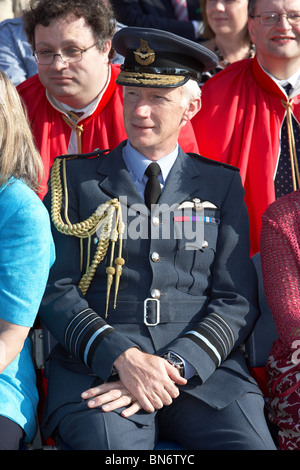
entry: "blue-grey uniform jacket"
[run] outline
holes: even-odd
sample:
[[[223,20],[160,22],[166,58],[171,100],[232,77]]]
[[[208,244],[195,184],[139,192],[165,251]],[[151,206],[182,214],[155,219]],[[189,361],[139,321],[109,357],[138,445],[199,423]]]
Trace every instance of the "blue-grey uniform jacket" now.
[[[78,158],[67,161],[68,215],[72,224],[85,220],[103,203],[113,198],[123,200],[123,217],[126,223],[123,245],[124,266],[115,310],[111,300],[107,318],[105,318],[106,290],[106,269],[110,254],[101,262],[85,295],[77,287],[82,274],[80,267],[80,241],[77,237],[63,234],[52,228],[56,247],[56,261],[51,271],[49,281],[40,311],[42,321],[59,343],[51,354],[48,392],[44,430],[49,435],[62,417],[76,408],[87,406],[79,395],[97,382],[109,380],[115,359],[130,347],[137,347],[146,352],[160,355],[168,350],[175,352],[191,364],[197,372],[182,389],[220,410],[246,392],[260,393],[256,384],[249,374],[241,347],[252,330],[258,315],[256,303],[256,277],[249,255],[249,229],[243,189],[238,170],[195,155],[186,155],[179,147],[179,153],[160,198],[158,212],[150,214],[139,195],[122,158],[123,142],[113,152],[93,158]],[[139,422],[153,418],[142,411],[130,418]],[[91,241],[91,259],[96,248],[98,239],[96,232]],[[201,200],[205,213],[196,210],[195,201]],[[197,232],[197,223],[200,230],[200,235],[191,240],[191,231]],[[44,200],[50,211],[51,190]],[[187,217],[193,221],[190,226],[183,224]],[[168,233],[164,231],[169,224]]]

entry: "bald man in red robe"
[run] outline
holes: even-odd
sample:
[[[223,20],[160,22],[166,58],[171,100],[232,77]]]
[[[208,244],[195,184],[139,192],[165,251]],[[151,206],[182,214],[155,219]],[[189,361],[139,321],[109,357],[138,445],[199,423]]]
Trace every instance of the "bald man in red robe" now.
[[[259,251],[260,243],[261,217],[268,205],[278,197],[295,188],[286,186],[281,190],[281,182],[278,186],[278,191],[275,195],[275,182],[278,176],[278,169],[282,167],[281,128],[289,110],[296,127],[300,122],[300,23],[299,2],[295,0],[259,0],[249,0],[249,31],[253,42],[256,46],[256,58],[234,63],[208,81],[202,88],[202,108],[192,121],[198,139],[199,151],[204,156],[239,167],[245,190],[245,199],[249,211],[252,253]],[[293,89],[288,97],[284,87],[289,82]],[[287,180],[292,178],[292,167],[287,169]],[[296,143],[297,160],[300,153],[300,145]],[[294,13],[288,16],[289,11]]]

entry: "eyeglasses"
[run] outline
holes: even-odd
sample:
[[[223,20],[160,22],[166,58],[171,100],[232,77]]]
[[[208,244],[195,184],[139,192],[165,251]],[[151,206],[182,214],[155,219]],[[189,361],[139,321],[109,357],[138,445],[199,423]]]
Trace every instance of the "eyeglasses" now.
[[[300,11],[292,11],[294,12],[284,13],[280,14],[275,12],[267,12],[260,14],[262,15],[251,16],[254,18],[260,18],[261,23],[268,26],[276,25],[279,21],[281,16],[287,17],[286,18],[290,25],[294,25],[299,23],[300,21]]]
[[[60,53],[54,53],[48,50],[36,51],[33,54],[36,60],[39,65],[52,65],[56,56],[60,57],[63,62],[68,63],[74,63],[82,61],[82,54],[86,52],[92,48],[98,45],[98,43],[96,43],[85,49],[82,49],[74,47],[70,47],[61,51]]]

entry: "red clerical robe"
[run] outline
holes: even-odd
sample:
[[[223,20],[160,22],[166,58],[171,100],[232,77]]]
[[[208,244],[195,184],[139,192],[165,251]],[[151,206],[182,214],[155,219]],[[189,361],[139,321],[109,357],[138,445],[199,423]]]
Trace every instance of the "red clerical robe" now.
[[[286,111],[281,102],[282,98],[286,102],[286,96],[275,82],[261,67],[256,58],[237,62],[229,66],[210,79],[202,88],[202,108],[192,121],[197,139],[200,155],[239,167],[245,191],[245,199],[248,209],[250,221],[251,254],[259,251],[260,241],[261,221],[262,215],[269,205],[275,198],[274,181],[280,150],[280,139],[281,127]],[[292,111],[299,123],[300,120],[300,94],[292,99]]]
[[[37,74],[19,85],[17,88],[27,108],[30,123],[37,147],[40,152],[44,165],[45,172],[41,185],[40,197],[43,198],[47,191],[47,183],[51,167],[56,156],[68,153],[68,148],[72,130],[62,117],[63,115],[51,105],[46,96],[46,92]],[[111,77],[108,85],[94,113],[79,123],[82,128],[81,140],[83,153],[91,152],[97,149],[113,149],[123,140],[127,138],[123,122],[123,87],[114,83],[119,73],[120,65],[111,65]],[[199,152],[193,128],[190,122],[181,131],[179,143],[185,152]]]

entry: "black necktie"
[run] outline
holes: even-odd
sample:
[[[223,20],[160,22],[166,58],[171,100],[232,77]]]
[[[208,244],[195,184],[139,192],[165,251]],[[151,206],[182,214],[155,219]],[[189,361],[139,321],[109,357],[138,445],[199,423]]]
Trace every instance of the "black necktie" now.
[[[151,204],[156,204],[159,198],[161,193],[161,189],[160,184],[158,178],[158,176],[161,171],[160,166],[156,163],[154,162],[149,165],[144,173],[148,176],[148,180],[145,189],[145,202],[148,208],[151,209]]]
[[[290,94],[293,88],[291,84],[288,81],[283,87],[288,97],[289,97]]]
[[[293,185],[291,163],[291,158],[290,154],[288,134],[287,123],[287,119],[285,118],[282,125],[281,134],[281,138],[280,155],[278,167],[275,180],[275,195],[276,199],[277,199],[284,195],[293,191],[294,190]],[[300,138],[299,125],[292,116],[293,132],[296,146],[297,154],[297,158],[300,154]],[[287,85],[283,86],[288,96],[293,88],[289,82]]]

